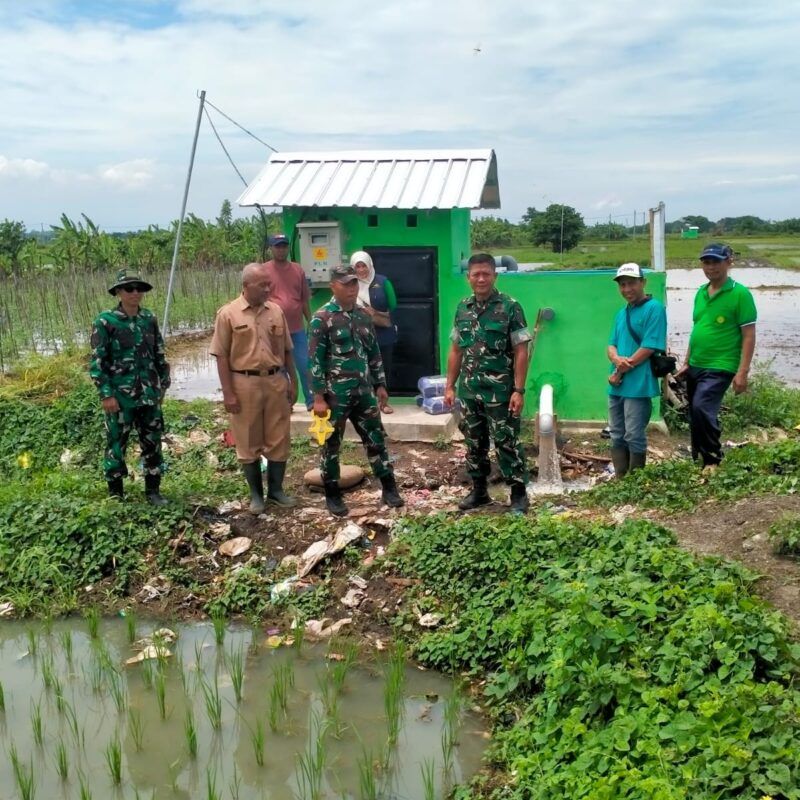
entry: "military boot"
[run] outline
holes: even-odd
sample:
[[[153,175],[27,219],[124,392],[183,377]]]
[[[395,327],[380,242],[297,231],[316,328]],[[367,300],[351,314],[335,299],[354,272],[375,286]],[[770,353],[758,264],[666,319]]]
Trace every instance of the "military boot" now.
[[[388,475],[380,479],[383,487],[382,496],[383,503],[390,507],[396,508],[404,506],[404,502],[398,491],[398,489],[394,475]]]
[[[473,478],[473,490],[458,504],[460,510],[471,510],[481,506],[491,504],[492,500],[488,493],[487,486],[487,478]]]
[[[109,496],[120,499],[124,499],[124,486],[122,477],[117,477],[107,481]]]
[[[612,462],[614,468],[615,478],[623,478],[630,468],[631,455],[626,447],[617,448],[613,446],[610,451]]]
[[[326,505],[330,513],[336,516],[344,516],[348,513],[348,509],[343,500],[340,488],[337,481],[325,481],[324,486]]]
[[[630,462],[629,471],[633,472],[634,471],[643,468],[646,464],[646,459],[647,455],[644,451],[643,453],[630,453]]]
[[[156,506],[165,506],[169,502],[160,493],[161,474],[157,475],[145,475],[145,494],[147,502]]]
[[[511,485],[510,498],[510,512],[518,514],[525,514],[529,508],[529,502],[526,491],[526,486],[522,483],[514,483]]]
[[[243,464],[242,467],[244,473],[250,490],[250,512],[257,515],[263,513],[265,508],[262,473],[260,460]]]
[[[267,499],[279,506],[284,507],[293,507],[297,504],[295,498],[288,495],[283,491],[283,484],[286,467],[286,462],[277,462],[269,460],[267,470],[267,482],[268,486],[267,495]]]

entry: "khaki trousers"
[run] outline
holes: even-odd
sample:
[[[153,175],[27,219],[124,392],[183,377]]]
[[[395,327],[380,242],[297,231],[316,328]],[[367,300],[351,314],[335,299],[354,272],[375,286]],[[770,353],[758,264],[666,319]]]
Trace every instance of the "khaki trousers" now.
[[[288,381],[282,371],[270,376],[250,376],[232,373],[233,387],[241,408],[240,413],[231,415],[231,426],[235,442],[238,461],[251,464],[263,455],[269,460],[283,462],[288,460],[290,445],[290,420],[291,408],[287,397]]]

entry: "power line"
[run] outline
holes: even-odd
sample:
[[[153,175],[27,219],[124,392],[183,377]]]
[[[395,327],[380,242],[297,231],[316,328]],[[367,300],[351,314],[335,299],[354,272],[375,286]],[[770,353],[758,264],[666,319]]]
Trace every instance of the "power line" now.
[[[216,106],[207,99],[206,98],[205,103],[206,106],[211,106],[216,111],[237,127],[260,143],[274,152],[278,153],[278,150],[269,144],[265,142],[257,136],[237,122]]]
[[[244,185],[247,186],[247,182],[233,160],[229,152],[225,146],[207,110],[205,110],[205,114],[216,138],[234,170]]]

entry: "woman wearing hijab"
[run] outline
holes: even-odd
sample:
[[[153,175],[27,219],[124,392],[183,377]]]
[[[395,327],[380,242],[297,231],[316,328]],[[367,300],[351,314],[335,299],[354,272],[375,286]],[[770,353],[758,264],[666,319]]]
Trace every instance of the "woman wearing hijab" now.
[[[392,320],[392,313],[397,305],[395,290],[391,282],[384,275],[376,274],[371,257],[367,252],[357,251],[351,256],[350,263],[354,268],[359,280],[358,304],[370,315],[375,329],[387,380],[390,380],[394,344],[397,340],[397,329]]]

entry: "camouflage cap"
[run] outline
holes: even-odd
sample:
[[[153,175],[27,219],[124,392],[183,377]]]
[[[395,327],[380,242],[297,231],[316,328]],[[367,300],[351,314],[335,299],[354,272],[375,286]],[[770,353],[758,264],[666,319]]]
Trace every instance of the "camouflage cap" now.
[[[354,267],[348,264],[344,264],[339,266],[332,268],[330,272],[330,279],[337,282],[346,283],[355,280],[359,280]]]
[[[144,287],[144,291],[149,291],[153,288],[151,284],[143,279],[135,272],[123,269],[118,272],[116,277],[116,281],[108,290],[111,295],[115,295],[117,289],[127,285],[138,284]]]

